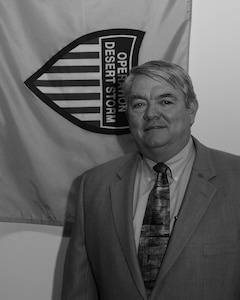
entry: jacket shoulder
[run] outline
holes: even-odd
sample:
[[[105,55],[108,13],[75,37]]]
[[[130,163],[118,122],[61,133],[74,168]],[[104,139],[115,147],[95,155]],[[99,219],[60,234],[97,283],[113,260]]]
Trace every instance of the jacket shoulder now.
[[[220,171],[225,171],[223,170],[231,171],[235,171],[239,173],[240,173],[240,156],[227,152],[221,150],[208,147],[202,144],[195,138],[193,138],[194,144],[195,144],[196,154],[197,166],[199,169],[208,168],[213,164],[213,167]]]
[[[212,149],[210,148],[209,150],[212,158],[213,160],[216,164],[226,168],[231,168],[239,171],[240,173],[240,156],[227,152],[222,151],[220,150]]]

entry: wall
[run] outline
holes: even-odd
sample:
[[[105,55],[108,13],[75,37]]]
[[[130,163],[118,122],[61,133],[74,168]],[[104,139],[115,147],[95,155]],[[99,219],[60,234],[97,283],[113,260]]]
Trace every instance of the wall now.
[[[201,141],[207,145],[240,155],[240,145],[238,129],[240,122],[239,114],[240,108],[239,90],[240,42],[239,32],[240,22],[238,15],[240,8],[240,2],[236,0],[221,1],[217,0],[193,0],[193,15],[191,35],[190,60],[189,72],[193,81],[200,105],[196,121],[193,127],[193,134]],[[59,300],[63,262],[68,240],[61,237],[62,233],[62,227],[8,223],[0,223],[0,300]]]
[[[239,14],[240,4],[238,0],[219,1],[215,0],[193,0],[193,14],[190,49],[190,65],[189,72],[192,78],[193,82],[200,106],[195,124],[193,128],[193,134],[207,145],[240,155],[240,145],[239,134],[240,120],[239,115],[240,109],[239,80],[240,56],[240,38],[239,34],[240,24]]]
[[[59,300],[64,257],[68,241],[68,239],[61,237],[62,233],[62,227],[8,223],[0,223],[0,300]]]

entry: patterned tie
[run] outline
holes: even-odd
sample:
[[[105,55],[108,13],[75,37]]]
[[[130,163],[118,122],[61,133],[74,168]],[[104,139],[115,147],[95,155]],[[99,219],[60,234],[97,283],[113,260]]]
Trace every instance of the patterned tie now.
[[[168,167],[162,163],[159,163],[152,168],[157,172],[157,178],[154,186],[148,197],[148,201],[142,226],[138,251],[138,257],[141,270],[147,293],[150,294],[154,285],[162,261],[167,247],[170,234],[170,205],[169,201],[170,199],[169,186],[167,174]]]

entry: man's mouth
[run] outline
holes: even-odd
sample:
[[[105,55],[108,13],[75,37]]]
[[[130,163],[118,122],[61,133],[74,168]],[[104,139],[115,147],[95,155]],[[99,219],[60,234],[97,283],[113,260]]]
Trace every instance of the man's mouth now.
[[[163,125],[151,125],[153,126],[149,126],[144,129],[144,131],[156,130],[165,128],[167,126]]]

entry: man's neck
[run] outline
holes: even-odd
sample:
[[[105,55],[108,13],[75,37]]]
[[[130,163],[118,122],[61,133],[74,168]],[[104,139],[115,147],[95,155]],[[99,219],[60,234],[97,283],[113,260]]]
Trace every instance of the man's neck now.
[[[159,162],[163,162],[163,163],[169,160],[175,156],[185,148],[188,143],[189,145],[190,140],[192,139],[191,136],[190,136],[188,140],[180,147],[171,149],[172,148],[168,146],[154,149],[146,149],[146,151],[143,151],[142,154],[145,157],[157,163]]]

